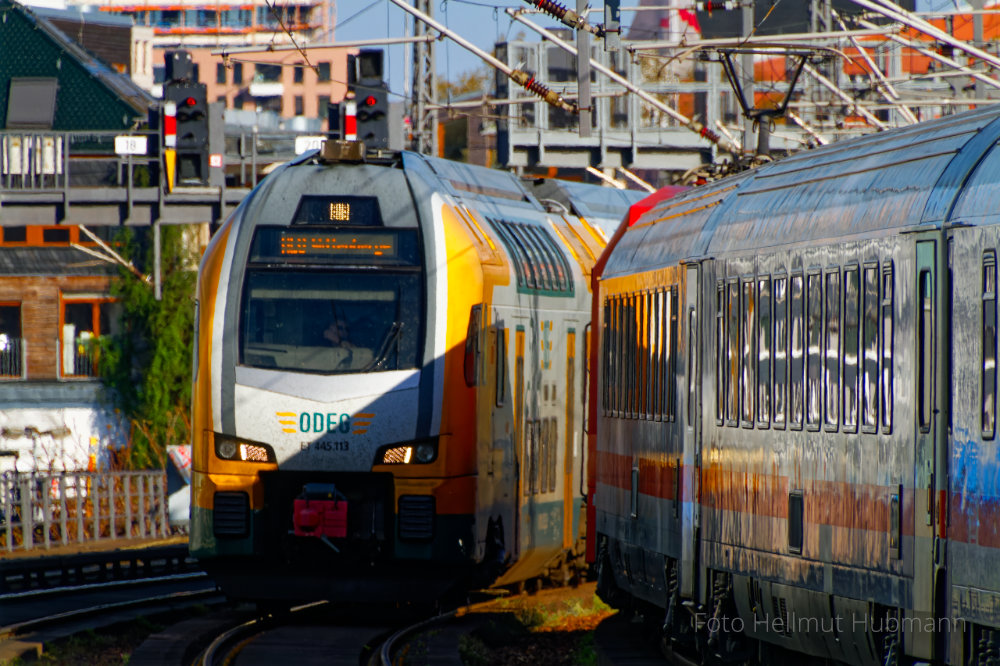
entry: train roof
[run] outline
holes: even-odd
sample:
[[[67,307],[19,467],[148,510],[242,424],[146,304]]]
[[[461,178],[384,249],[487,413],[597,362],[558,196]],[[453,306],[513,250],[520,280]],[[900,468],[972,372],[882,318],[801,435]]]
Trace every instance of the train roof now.
[[[760,168],[690,190],[659,203],[630,227],[613,250],[602,276],[606,277],[652,269],[691,258],[737,253],[753,253],[771,247],[894,233],[919,225],[936,225],[960,219],[976,225],[1000,216],[995,211],[1000,175],[1000,151],[990,151],[1000,138],[1000,108],[985,108],[802,152]]]

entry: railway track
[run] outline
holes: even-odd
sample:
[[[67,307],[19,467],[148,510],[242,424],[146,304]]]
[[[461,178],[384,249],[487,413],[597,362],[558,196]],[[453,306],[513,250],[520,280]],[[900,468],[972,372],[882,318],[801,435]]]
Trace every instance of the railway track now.
[[[137,580],[63,587],[0,595],[0,664],[25,655],[40,654],[45,644],[85,631],[133,621],[139,617],[186,609],[197,605],[222,603],[226,600],[209,578],[200,572],[153,577]]]

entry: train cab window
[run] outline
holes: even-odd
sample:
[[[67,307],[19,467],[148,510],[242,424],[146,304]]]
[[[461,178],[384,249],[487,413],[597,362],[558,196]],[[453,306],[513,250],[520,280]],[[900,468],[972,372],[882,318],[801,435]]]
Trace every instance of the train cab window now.
[[[859,271],[856,266],[844,271],[844,321],[843,362],[844,373],[843,388],[843,423],[846,432],[856,432],[858,423],[859,338],[860,324],[860,294]]]
[[[993,439],[996,431],[996,387],[997,331],[996,282],[996,257],[992,250],[984,255],[982,278],[982,375],[981,379],[982,415],[982,434],[984,439]]]
[[[245,278],[240,333],[240,362],[247,366],[297,372],[332,374],[368,372],[416,368],[420,343],[422,294],[420,272],[306,270],[294,269],[278,270],[250,267]]]
[[[802,275],[793,275],[790,282],[791,290],[790,365],[789,396],[789,423],[793,428],[801,429],[804,421],[804,382],[805,350],[804,293],[804,281]]]
[[[770,422],[771,399],[772,319],[771,280],[766,277],[757,279],[757,324],[758,328],[757,337],[758,346],[757,351],[757,424],[761,427],[768,427]]]
[[[806,385],[806,424],[811,429],[818,429],[821,420],[823,395],[822,386],[822,364],[823,298],[822,277],[819,272],[807,276],[806,310],[807,314]]]
[[[879,349],[878,342],[879,320],[879,273],[877,265],[864,265],[864,279],[862,345],[861,423],[863,432],[876,432],[878,422]]]
[[[755,378],[756,362],[755,356],[756,326],[755,318],[756,314],[755,280],[743,280],[742,285],[741,332],[740,386],[741,420],[743,427],[753,427],[755,415],[754,410],[756,386]]]
[[[881,322],[881,337],[880,341],[882,350],[881,369],[882,378],[881,385],[881,411],[883,432],[891,432],[893,417],[894,375],[893,371],[894,331],[893,296],[894,286],[892,262],[888,262],[883,266],[882,281]]]
[[[932,422],[934,369],[934,278],[930,270],[921,270],[918,277],[919,289],[918,350],[918,397],[919,423],[922,431],[929,431]]]
[[[840,308],[841,302],[840,273],[838,269],[826,274],[826,316],[824,365],[825,425],[828,430],[836,430],[839,424],[840,388]]]
[[[729,283],[728,319],[727,326],[729,338],[729,343],[727,375],[728,402],[727,407],[727,426],[737,426],[739,419],[739,392],[740,326],[741,322],[740,313],[740,283],[734,280]]]
[[[726,318],[726,286],[720,281],[717,286],[716,301],[716,323],[715,367],[716,423],[720,425],[724,424],[727,391],[726,390],[726,351],[727,347]]]
[[[787,421],[788,321],[787,277],[776,277],[773,282],[774,324],[773,361],[773,425],[777,428],[784,428]]]

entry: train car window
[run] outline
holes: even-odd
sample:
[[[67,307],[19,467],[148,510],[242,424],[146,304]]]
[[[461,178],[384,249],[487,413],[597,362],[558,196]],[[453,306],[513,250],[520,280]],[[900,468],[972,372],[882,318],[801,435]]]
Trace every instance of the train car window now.
[[[629,406],[630,418],[637,419],[640,410],[639,401],[640,358],[640,346],[639,295],[634,293],[630,297],[630,305],[629,320],[630,326],[629,345],[631,357],[629,384],[630,395]]]
[[[464,376],[467,387],[475,387],[479,385],[480,377],[479,373],[481,360],[481,343],[482,305],[478,304],[471,307],[465,345],[464,366]]]
[[[539,439],[540,430],[538,420],[533,420],[528,422],[527,427],[528,441],[527,452],[528,456],[527,466],[528,486],[529,494],[534,495],[538,493],[539,487],[539,471],[538,466],[540,444]]]
[[[667,408],[667,399],[666,395],[669,388],[669,366],[671,358],[669,313],[671,305],[671,294],[669,290],[661,290],[658,294],[658,313],[657,320],[660,333],[658,344],[657,362],[655,377],[658,389],[655,396],[655,409],[661,420],[665,421],[669,420],[669,412]]]
[[[890,433],[893,419],[894,374],[893,370],[894,342],[894,323],[893,302],[894,290],[893,267],[890,261],[883,266],[882,281],[881,321],[881,341],[882,354],[881,365],[881,411],[883,432]]]
[[[521,249],[528,263],[526,267],[532,276],[529,287],[534,289],[547,290],[553,289],[549,272],[538,249],[520,226],[512,223],[504,223],[509,234],[514,241]]]
[[[826,273],[826,324],[825,334],[826,338],[825,353],[824,383],[825,401],[825,427],[830,430],[835,430],[839,427],[840,385],[840,313],[842,295],[840,285],[840,270]]]
[[[557,475],[558,433],[558,420],[555,418],[549,418],[548,455],[549,459],[548,468],[548,491],[553,492],[556,488]]]
[[[615,400],[614,405],[615,415],[620,417],[622,414],[622,392],[624,377],[625,348],[622,339],[623,314],[622,309],[622,297],[619,295],[615,297],[615,345],[614,350],[615,372],[612,377],[613,383],[610,388],[614,393]]]
[[[561,289],[561,285],[558,283],[551,253],[546,251],[544,244],[539,240],[535,229],[527,225],[512,225],[512,232],[522,240],[523,244],[528,250],[541,277],[540,287],[546,290],[553,291]]]
[[[757,422],[759,426],[767,428],[770,422],[771,398],[772,324],[771,280],[765,277],[757,279],[757,293],[758,327],[757,340],[758,344],[757,357]]]
[[[982,286],[983,290],[982,301],[982,374],[981,378],[982,434],[984,439],[991,439],[995,436],[996,426],[996,378],[997,332],[996,283],[996,259],[994,251],[988,251],[985,255],[983,261]]]
[[[609,410],[610,394],[611,334],[611,312],[610,299],[606,297],[603,306],[603,312],[602,333],[601,337],[602,345],[601,354],[602,358],[601,369],[601,397],[603,414],[607,417]]]
[[[777,428],[784,428],[787,420],[788,331],[787,277],[776,277],[773,282],[774,316],[773,413],[773,425]]]
[[[678,344],[679,340],[678,329],[678,311],[679,307],[678,286],[672,286],[669,291],[669,311],[670,323],[668,331],[668,352],[666,390],[666,404],[665,411],[668,415],[671,422],[676,421],[676,397]]]
[[[634,418],[635,412],[635,374],[636,357],[635,353],[636,343],[635,300],[634,295],[627,295],[625,299],[625,347],[626,351],[625,404],[625,418]]]
[[[245,278],[239,336],[240,362],[247,366],[296,372],[334,374],[418,368],[419,335],[422,328],[422,282],[420,273],[416,271],[279,270],[250,267]]]
[[[650,366],[652,361],[650,339],[651,326],[653,322],[651,312],[651,293],[647,291],[641,294],[639,298],[640,313],[640,378],[639,383],[640,405],[640,418],[646,419],[650,418],[651,370]]]
[[[697,313],[692,304],[688,306],[688,327],[687,331],[688,347],[687,370],[687,427],[694,428],[697,400],[696,390],[699,383],[697,362],[698,358],[698,333],[696,328],[697,320]]]
[[[844,270],[844,306],[843,397],[843,422],[846,432],[856,432],[858,423],[859,340],[860,322],[860,292],[859,269],[855,266]]]
[[[497,407],[501,407],[505,404],[507,389],[506,365],[507,343],[507,332],[506,328],[498,324],[496,334],[496,356],[495,360],[496,370],[495,403]]]
[[[754,410],[756,386],[755,378],[756,362],[755,356],[756,326],[755,317],[756,313],[755,280],[744,280],[742,284],[741,333],[741,340],[742,344],[740,384],[741,390],[740,402],[742,407],[741,418],[743,427],[753,427],[755,415]]]
[[[727,333],[725,328],[726,320],[726,287],[721,280],[717,286],[716,303],[715,382],[716,408],[716,425],[722,425],[725,419],[726,395],[726,365]]]
[[[505,243],[512,257],[519,288],[529,288],[528,284],[529,276],[533,276],[528,258],[523,249],[511,236],[508,230],[502,221],[487,217],[485,218],[496,228],[498,233]]]
[[[652,373],[653,390],[651,394],[652,410],[652,417],[657,420],[662,420],[663,416],[661,405],[661,398],[663,389],[662,370],[664,363],[664,351],[663,346],[665,325],[664,321],[664,290],[658,290],[653,295],[653,304],[651,337]]]
[[[806,425],[811,429],[818,429],[822,416],[823,401],[822,380],[823,287],[821,273],[814,273],[807,276],[806,310],[807,318],[806,393]]]
[[[918,392],[919,422],[922,431],[929,431],[931,426],[933,405],[934,362],[934,279],[930,270],[921,270],[918,277],[920,305],[919,309],[918,332],[918,350],[919,356],[918,375]]]
[[[791,279],[791,318],[790,339],[789,422],[793,428],[801,429],[804,421],[804,374],[805,362],[804,281],[802,275],[793,275]]]
[[[729,283],[728,323],[729,343],[727,377],[728,400],[727,411],[727,425],[732,426],[738,426],[739,416],[739,383],[740,375],[739,370],[740,348],[740,285],[738,281],[734,280]]]
[[[879,328],[879,275],[878,266],[866,264],[864,268],[864,284],[862,346],[861,426],[864,432],[874,433],[878,425],[879,342],[878,336]]]

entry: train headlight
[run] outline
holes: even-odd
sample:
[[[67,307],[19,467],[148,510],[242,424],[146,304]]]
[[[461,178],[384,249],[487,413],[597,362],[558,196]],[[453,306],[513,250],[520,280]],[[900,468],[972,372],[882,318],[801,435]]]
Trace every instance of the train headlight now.
[[[218,433],[214,433],[215,451],[217,457],[224,460],[228,460],[261,463],[276,462],[276,457],[272,448],[266,444],[225,435]]]
[[[417,463],[426,464],[434,461],[437,456],[437,440],[427,440],[413,443],[392,445],[379,449],[375,459],[375,464],[406,464]]]
[[[433,461],[436,456],[436,446],[430,443],[424,443],[418,445],[416,448],[416,456],[417,462],[426,463]]]

